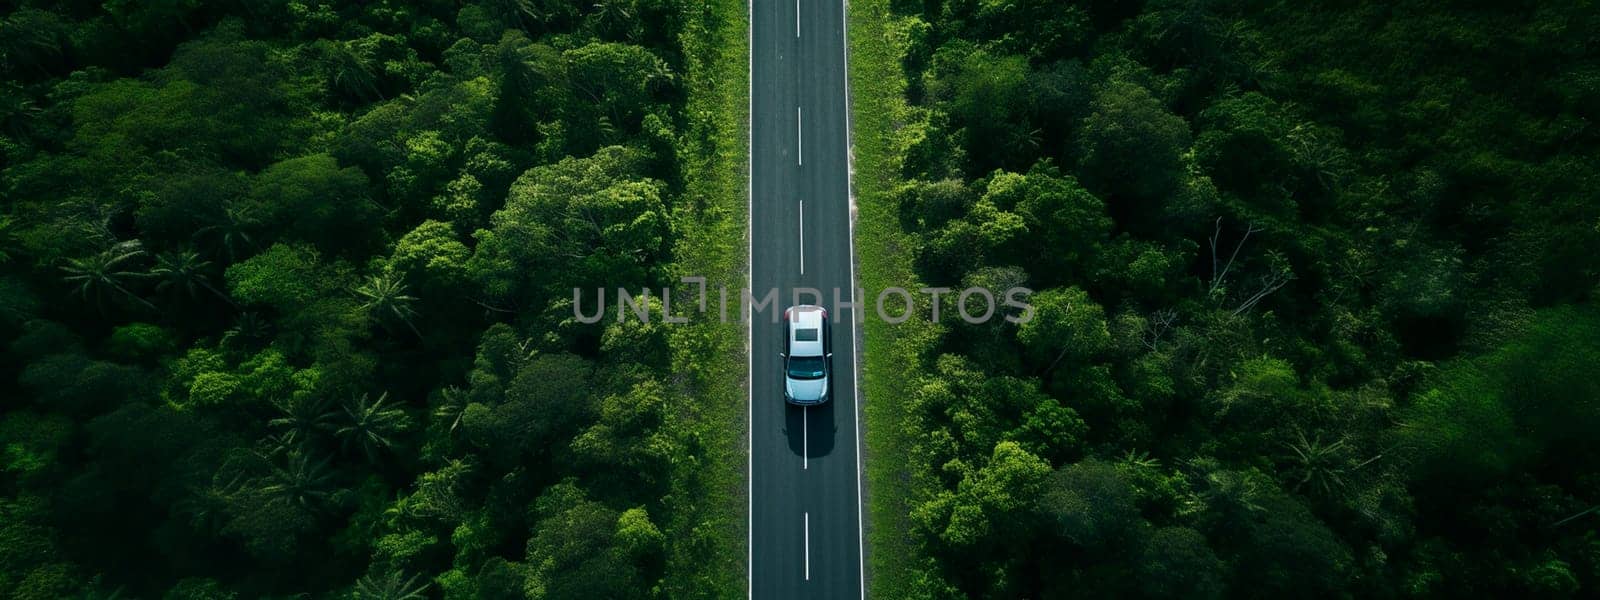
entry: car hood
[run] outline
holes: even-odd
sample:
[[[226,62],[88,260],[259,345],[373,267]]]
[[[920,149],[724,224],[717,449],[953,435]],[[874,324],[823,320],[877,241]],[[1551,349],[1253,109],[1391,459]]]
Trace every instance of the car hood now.
[[[793,403],[818,403],[823,400],[827,387],[828,379],[826,376],[818,379],[797,379],[785,376],[786,395]]]

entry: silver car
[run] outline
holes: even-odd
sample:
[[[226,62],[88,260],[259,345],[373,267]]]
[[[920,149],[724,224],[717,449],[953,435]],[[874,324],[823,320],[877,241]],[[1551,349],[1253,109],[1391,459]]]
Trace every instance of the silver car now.
[[[825,403],[829,397],[831,364],[831,332],[827,311],[821,307],[813,305],[799,305],[788,308],[784,313],[784,350],[780,354],[784,359],[784,384],[785,398],[788,403],[799,405],[812,405]]]

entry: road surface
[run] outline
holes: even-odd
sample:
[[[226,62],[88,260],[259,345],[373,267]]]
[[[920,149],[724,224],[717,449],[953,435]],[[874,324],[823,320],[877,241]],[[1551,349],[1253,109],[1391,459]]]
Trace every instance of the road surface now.
[[[864,598],[858,395],[856,388],[856,309],[834,305],[834,289],[842,302],[861,302],[853,282],[850,210],[844,6],[842,0],[750,0],[750,239],[751,291],[758,300],[770,289],[777,289],[777,303],[753,314],[750,323],[749,595],[757,600],[803,598],[838,600]],[[797,287],[819,289],[823,298],[802,298],[802,302],[827,306],[833,321],[833,399],[826,405],[804,409],[787,406],[782,397],[781,329],[776,320]]]

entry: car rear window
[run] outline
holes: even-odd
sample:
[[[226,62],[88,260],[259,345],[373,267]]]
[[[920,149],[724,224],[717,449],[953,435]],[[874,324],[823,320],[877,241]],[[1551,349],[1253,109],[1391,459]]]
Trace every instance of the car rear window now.
[[[819,337],[819,330],[815,328],[802,328],[796,330],[795,337],[796,341],[802,341],[811,342],[818,341]]]

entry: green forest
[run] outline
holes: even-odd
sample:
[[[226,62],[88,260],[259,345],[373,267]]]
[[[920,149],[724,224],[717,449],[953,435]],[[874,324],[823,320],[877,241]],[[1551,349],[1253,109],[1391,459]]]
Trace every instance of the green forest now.
[[[892,146],[901,184],[886,198],[913,245],[911,263],[924,284],[942,288],[1030,286],[1036,314],[1027,324],[967,325],[946,310],[934,344],[924,349],[897,427],[910,452],[903,470],[910,553],[893,566],[912,572],[899,594],[922,598],[1208,597],[1592,597],[1600,587],[1600,445],[1600,312],[1593,304],[1600,280],[1600,13],[1591,2],[1389,2],[890,0],[885,36],[905,77],[904,107]]]
[[[734,585],[732,528],[704,505],[726,495],[703,476],[706,444],[682,407],[688,394],[660,325],[576,322],[572,288],[664,286],[685,232],[706,208],[684,181],[716,132],[688,112],[690,48],[712,42],[717,15],[672,0],[272,1],[24,1],[0,2],[0,199],[0,598],[631,598],[723,596]]]
[[[660,0],[219,0],[0,0],[0,598],[64,598],[718,598],[743,596],[743,482],[726,480],[744,416],[738,331],[575,319],[571,289],[669,287],[690,267],[732,268],[744,223],[727,211],[744,122],[718,94],[745,93],[743,3]],[[885,426],[908,452],[884,457],[901,483],[868,490],[894,507],[907,553],[873,548],[872,596],[885,598],[1588,597],[1600,583],[1600,35],[1600,12],[1589,0],[1268,2],[1260,0],[860,0],[887,6],[887,34],[868,41],[891,51],[906,86],[891,130],[878,131],[897,185],[879,196],[893,218],[861,225],[901,233],[918,284],[935,287],[1031,288],[1031,320],[968,324],[948,308],[914,356],[887,357],[913,373],[902,399],[865,387],[867,402],[904,407]]]

